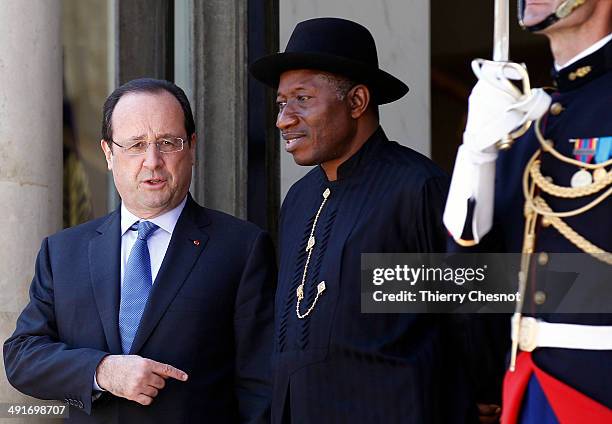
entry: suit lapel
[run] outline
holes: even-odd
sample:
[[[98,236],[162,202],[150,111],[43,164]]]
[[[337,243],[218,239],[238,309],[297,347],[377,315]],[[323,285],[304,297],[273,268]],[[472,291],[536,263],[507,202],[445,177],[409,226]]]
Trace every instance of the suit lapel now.
[[[118,328],[118,317],[120,293],[120,257],[121,245],[120,212],[116,209],[97,230],[101,234],[90,241],[88,253],[89,257],[90,273],[95,301],[101,320],[110,353],[117,354],[122,353]]]
[[[164,314],[166,310],[190,274],[193,267],[206,245],[209,236],[201,229],[209,224],[209,220],[197,204],[189,197],[186,205],[173,232],[171,240],[151,292],[130,352],[135,353],[140,350]]]

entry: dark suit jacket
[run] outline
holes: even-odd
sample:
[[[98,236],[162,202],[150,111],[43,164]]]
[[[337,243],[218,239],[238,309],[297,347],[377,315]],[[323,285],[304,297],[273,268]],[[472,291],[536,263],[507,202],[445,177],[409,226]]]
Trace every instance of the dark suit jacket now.
[[[255,226],[223,213],[201,207],[189,198],[176,226],[134,340],[131,353],[175,366],[190,374],[187,383],[170,379],[149,407],[105,393],[92,403],[92,385],[95,368],[106,354],[122,354],[117,322],[120,294],[120,210],[107,216],[58,233],[44,240],[38,256],[35,275],[30,290],[30,301],[18,319],[16,331],[4,344],[4,359],[8,379],[19,391],[38,398],[66,400],[70,405],[70,419],[76,422],[167,423],[195,423],[268,422],[270,401],[269,360],[271,350],[275,269],[273,247],[268,235]]]

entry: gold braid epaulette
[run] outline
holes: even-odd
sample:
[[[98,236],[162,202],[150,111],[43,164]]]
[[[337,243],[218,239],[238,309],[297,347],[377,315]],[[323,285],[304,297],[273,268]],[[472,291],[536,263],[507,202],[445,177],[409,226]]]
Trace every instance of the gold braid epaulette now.
[[[566,187],[557,185],[541,173],[541,162],[539,158],[543,152],[549,153],[562,162],[588,169],[604,169],[612,164],[612,159],[598,164],[587,164],[565,156],[560,153],[553,147],[553,143],[543,138],[540,129],[540,119],[535,124],[535,134],[542,147],[530,158],[523,175],[523,189],[525,200],[526,229],[523,249],[525,253],[532,253],[535,243],[535,226],[527,223],[534,223],[539,214],[542,218],[542,225],[551,225],[562,235],[581,250],[612,266],[612,253],[606,251],[595,245],[571,228],[562,218],[576,216],[586,212],[609,198],[612,193],[612,171],[607,171],[602,179],[582,187]],[[536,188],[551,195],[562,198],[579,198],[599,193],[607,187],[609,188],[582,207],[569,211],[557,212],[553,211],[543,198],[537,195]]]
[[[612,254],[593,244],[578,233],[560,218],[555,216],[548,216],[544,215],[544,219],[547,219],[554,228],[568,240],[580,249],[585,252],[610,265],[612,265]],[[535,205],[541,210],[545,212],[553,212],[542,197],[537,197],[533,200]]]
[[[537,159],[529,168],[530,176],[538,187],[545,192],[558,197],[565,198],[574,198],[587,196],[598,192],[612,183],[612,173],[607,173],[605,177],[600,181],[596,181],[586,186],[580,187],[567,187],[555,185],[551,181],[541,174],[540,166],[541,162]]]

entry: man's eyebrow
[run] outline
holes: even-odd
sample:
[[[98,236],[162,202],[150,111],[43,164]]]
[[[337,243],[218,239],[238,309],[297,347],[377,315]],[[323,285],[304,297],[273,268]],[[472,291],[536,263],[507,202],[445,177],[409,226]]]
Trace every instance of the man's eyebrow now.
[[[134,136],[133,136],[126,139],[126,141],[137,141],[144,140],[148,137],[146,135],[142,134]]]
[[[178,137],[174,134],[168,133],[164,133],[162,134],[158,134],[157,133],[156,138],[171,138]]]
[[[299,85],[295,87],[293,87],[285,93],[282,93],[277,91],[277,98],[294,94],[297,92],[307,90],[315,90],[313,89],[315,88],[304,85]]]
[[[146,141],[148,137],[146,134],[139,134],[141,135],[137,135],[127,138],[126,141]],[[164,133],[160,134],[156,134],[156,139],[163,138],[171,138],[178,137],[174,134],[168,133]]]

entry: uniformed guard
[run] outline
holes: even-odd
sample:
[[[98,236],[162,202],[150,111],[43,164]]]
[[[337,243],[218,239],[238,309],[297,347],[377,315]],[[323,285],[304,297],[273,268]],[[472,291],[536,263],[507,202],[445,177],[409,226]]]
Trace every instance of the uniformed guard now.
[[[519,286],[524,296],[512,319],[512,345],[509,367],[505,380],[502,413],[502,423],[612,423],[612,314],[561,314],[540,312],[561,289],[552,273],[546,273],[551,252],[583,253],[591,261],[605,267],[607,276],[612,264],[612,159],[612,2],[608,0],[554,0],[537,2],[519,1],[519,18],[524,29],[548,36],[555,61],[554,77],[556,88],[550,95],[539,89],[531,90],[523,66],[502,60],[494,61],[475,60],[473,67],[479,79],[469,99],[469,115],[462,145],[459,149],[444,217],[444,221],[458,248],[492,252],[525,252]],[[508,80],[522,80],[522,91]]]

